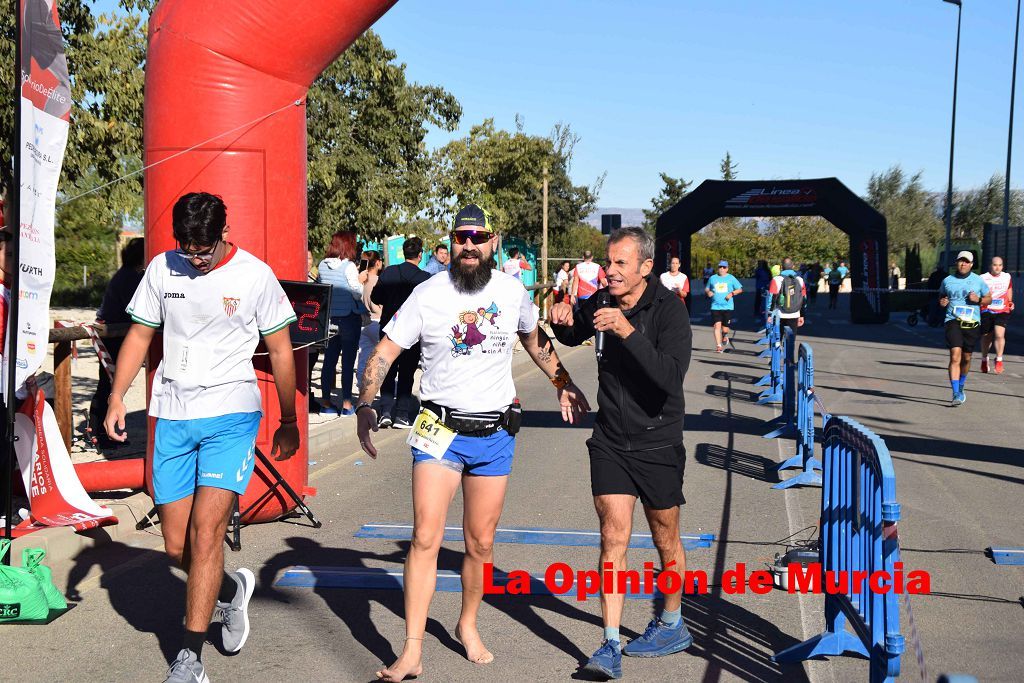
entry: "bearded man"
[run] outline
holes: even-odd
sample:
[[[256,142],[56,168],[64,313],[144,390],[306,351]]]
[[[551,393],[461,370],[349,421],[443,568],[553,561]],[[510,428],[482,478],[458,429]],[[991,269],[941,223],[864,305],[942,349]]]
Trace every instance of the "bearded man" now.
[[[489,664],[494,658],[482,641],[476,618],[483,596],[483,564],[493,562],[493,543],[511,469],[521,410],[512,378],[512,355],[515,337],[555,387],[565,422],[577,422],[590,408],[558,359],[550,339],[538,326],[537,310],[520,281],[496,269],[494,255],[499,242],[487,212],[471,203],[456,215],[452,234],[453,266],[417,287],[385,330],[367,365],[357,410],[359,444],[373,459],[378,455],[370,436],[378,424],[371,402],[389,368],[402,350],[420,343],[424,368],[420,388],[422,407],[407,441],[411,445],[414,522],[413,537],[404,572],[406,636],[402,653],[394,664],[377,672],[379,679],[393,682],[422,674],[421,654],[428,610],[435,587],[437,564],[448,508],[461,482],[463,488],[465,555],[462,570],[462,611],[453,635],[464,645],[466,658],[474,664]],[[454,354],[459,322],[467,312],[475,313],[482,308],[493,312],[484,339]]]

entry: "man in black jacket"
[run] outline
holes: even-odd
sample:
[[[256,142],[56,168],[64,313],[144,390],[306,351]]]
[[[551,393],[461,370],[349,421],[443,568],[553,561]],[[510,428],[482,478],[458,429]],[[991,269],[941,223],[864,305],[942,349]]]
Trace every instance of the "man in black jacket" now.
[[[383,329],[409,297],[416,286],[430,278],[430,274],[420,269],[418,265],[423,251],[422,239],[414,236],[407,239],[403,245],[404,262],[389,266],[382,271],[370,297],[372,302],[381,306],[381,339],[384,335]],[[391,367],[381,386],[381,400],[379,414],[379,427],[410,428],[414,407],[412,403],[412,388],[420,357],[420,347],[417,343],[411,348],[403,351]]]
[[[575,346],[603,331],[606,338],[599,366],[598,415],[592,438],[588,440],[593,497],[601,528],[601,568],[611,563],[615,572],[624,571],[636,499],[641,500],[663,567],[681,573],[685,571],[685,554],[680,541],[679,520],[685,459],[683,440],[683,381],[689,364],[692,338],[688,313],[682,302],[652,276],[654,240],[643,228],[623,228],[612,233],[608,245],[608,288],[582,303],[577,313],[567,304],[553,305],[550,319],[557,339],[564,344]],[[681,592],[665,595],[665,610],[649,624],[644,634],[621,648],[618,633],[625,596],[601,593],[605,640],[584,669],[612,678],[621,677],[621,654],[650,657],[680,652],[693,642],[680,614]]]

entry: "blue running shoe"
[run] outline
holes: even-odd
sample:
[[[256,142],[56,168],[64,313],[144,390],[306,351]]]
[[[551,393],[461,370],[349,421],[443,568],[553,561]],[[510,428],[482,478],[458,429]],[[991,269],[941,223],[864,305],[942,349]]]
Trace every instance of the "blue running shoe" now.
[[[623,650],[623,654],[634,657],[658,657],[679,652],[689,647],[694,641],[682,618],[676,626],[669,626],[656,617],[648,625],[643,635],[631,641],[626,646]]]
[[[965,397],[963,393],[958,393],[953,396],[951,403],[951,407],[958,407],[962,405],[965,401]]]
[[[609,679],[617,679],[622,677],[622,671],[621,667],[622,653],[616,642],[605,640],[601,646],[588,661],[582,670]]]

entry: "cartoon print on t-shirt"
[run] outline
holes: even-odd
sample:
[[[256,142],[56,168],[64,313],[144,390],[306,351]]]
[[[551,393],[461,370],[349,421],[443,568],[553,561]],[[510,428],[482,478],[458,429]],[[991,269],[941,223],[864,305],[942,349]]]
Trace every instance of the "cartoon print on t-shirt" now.
[[[480,328],[485,320],[492,326],[496,326],[496,318],[500,316],[500,311],[494,301],[488,308],[479,308],[475,310],[464,311],[458,315],[458,324],[451,327],[452,333],[448,338],[453,345],[452,356],[470,355],[472,347],[481,345],[487,338]]]
[[[493,302],[487,309],[482,308],[478,308],[477,312],[481,317],[489,322],[492,326],[496,325],[495,319],[501,314],[495,302]]]

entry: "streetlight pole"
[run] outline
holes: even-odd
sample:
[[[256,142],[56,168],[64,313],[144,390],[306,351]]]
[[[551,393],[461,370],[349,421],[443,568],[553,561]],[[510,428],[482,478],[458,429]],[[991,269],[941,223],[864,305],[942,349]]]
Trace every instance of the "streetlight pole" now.
[[[1015,30],[1015,38],[1011,88],[1007,158],[1004,193],[1003,226],[1009,227],[1010,185],[1012,142],[1014,115],[1015,89],[1019,36],[1021,5],[1021,0],[1018,0]]]
[[[950,151],[948,183],[945,218],[945,248],[944,265],[948,272],[950,264],[951,250],[952,195],[953,187],[953,173],[955,130],[957,91],[959,54],[962,7],[961,0],[942,0],[958,7],[958,16],[954,74]]]

